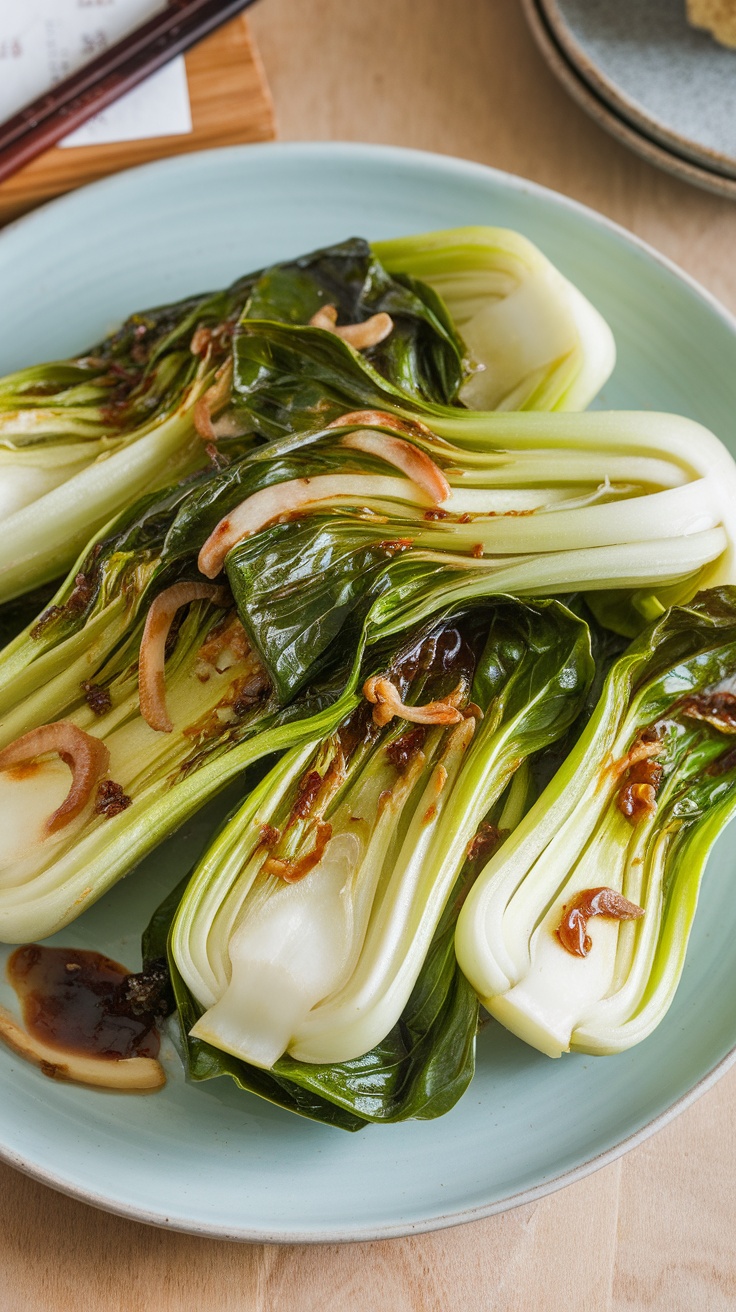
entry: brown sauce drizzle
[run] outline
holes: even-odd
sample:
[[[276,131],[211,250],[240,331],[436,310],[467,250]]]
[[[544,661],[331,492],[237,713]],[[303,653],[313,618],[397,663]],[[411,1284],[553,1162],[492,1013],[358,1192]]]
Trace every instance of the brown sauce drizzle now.
[[[716,691],[696,694],[685,698],[679,705],[679,712],[686,717],[705,721],[723,733],[732,734],[736,733],[736,695],[726,691]]]
[[[641,730],[624,760],[618,763],[616,768],[625,772],[622,784],[617,793],[616,804],[621,813],[634,825],[644,818],[656,813],[656,800],[664,768],[653,759],[664,749],[663,734],[660,726],[648,726]]]
[[[413,539],[409,538],[401,538],[397,539],[380,541],[377,545],[379,549],[384,551],[391,555],[396,554],[409,548],[413,545]]]
[[[125,793],[121,784],[111,779],[103,779],[98,786],[94,809],[95,813],[111,818],[119,814],[132,804],[132,798]]]
[[[117,1060],[135,1057],[157,1058],[160,1041],[155,1025],[156,1012],[163,1014],[160,1002],[150,988],[135,986],[150,977],[131,975],[125,967],[95,951],[28,944],[15,949],[8,963],[8,976],[21,1002],[23,1017],[27,1031],[43,1043],[61,1051],[108,1060]]]
[[[38,759],[34,760],[28,760],[7,768],[5,772],[9,778],[18,781],[32,777],[44,768],[42,764]]]
[[[488,822],[482,822],[474,837],[469,843],[466,854],[466,859],[470,862],[476,862],[487,861],[496,851],[507,835],[508,831],[499,830],[497,826]]]
[[[290,815],[287,827],[299,820],[307,817],[322,786],[323,778],[317,770],[309,770],[299,781],[297,793]]]
[[[103,717],[111,708],[112,702],[109,690],[101,685],[95,683],[85,679],[80,685],[86,702],[95,715]]]
[[[282,879],[285,883],[295,883],[300,881],[319,863],[332,836],[332,827],[330,823],[319,822],[316,829],[316,839],[314,848],[295,861],[284,858],[268,857],[264,863],[262,869],[265,874],[270,874]]]
[[[74,587],[64,607],[67,614],[73,616],[81,614],[86,608],[89,603],[92,593],[92,583],[85,573],[81,572],[76,575]]]
[[[229,728],[235,727],[253,708],[266,699],[270,692],[270,685],[267,674],[256,658],[252,658],[254,662],[254,668],[248,673],[233,679],[218,702],[199,719],[182,730],[184,736],[193,740],[200,744],[210,739],[218,737]],[[201,675],[198,671],[196,676],[203,682]]]
[[[232,703],[233,710],[238,717],[243,717],[256,705],[265,700],[270,690],[270,684],[267,675],[264,670],[258,670],[253,674],[237,681],[235,685],[236,693],[235,699]]]
[[[424,746],[428,730],[426,726],[419,726],[402,734],[386,746],[385,750],[387,758],[400,774],[404,774],[417,754]]]
[[[44,610],[36,623],[30,630],[30,635],[31,639],[38,640],[42,638],[47,627],[54,621],[64,614],[64,607],[57,604],[54,604]]]
[[[30,632],[30,637],[35,640],[42,638],[47,626],[62,616],[74,618],[80,614],[87,606],[91,597],[93,588],[92,579],[83,572],[76,574],[74,587],[66,603],[62,605],[53,604],[45,609]],[[87,558],[87,569],[92,570],[101,551],[101,544],[97,543],[92,549]]]
[[[642,908],[626,899],[619,893],[607,886],[584,890],[578,894],[572,902],[564,906],[562,919],[556,931],[563,948],[573,955],[586,958],[592,946],[592,940],[587,934],[587,923],[590,918],[596,916],[620,921],[641,918],[645,913]]]
[[[217,663],[218,658],[225,649],[229,650],[237,660],[243,659],[251,652],[251,646],[239,617],[230,610],[213,627],[198,652],[198,660],[207,664],[222,673]]]
[[[629,770],[627,779],[619,791],[617,798],[617,805],[622,814],[635,825],[639,820],[656,812],[656,799],[663,772],[663,767],[651,759],[636,762]]]

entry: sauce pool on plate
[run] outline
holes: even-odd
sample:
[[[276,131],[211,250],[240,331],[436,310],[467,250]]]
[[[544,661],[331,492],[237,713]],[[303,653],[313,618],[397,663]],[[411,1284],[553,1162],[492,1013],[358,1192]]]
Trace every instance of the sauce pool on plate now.
[[[157,1058],[160,1042],[153,1013],[137,1004],[131,993],[129,982],[134,979],[125,967],[95,951],[71,948],[57,948],[28,943],[16,949],[8,961],[8,977],[20,999],[26,1030],[43,1043],[64,1051],[96,1058],[116,1060],[138,1057]]]

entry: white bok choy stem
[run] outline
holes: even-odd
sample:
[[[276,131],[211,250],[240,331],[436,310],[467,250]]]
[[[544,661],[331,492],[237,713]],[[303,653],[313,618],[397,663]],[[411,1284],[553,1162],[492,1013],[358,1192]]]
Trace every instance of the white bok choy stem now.
[[[190,1033],[257,1066],[271,1067],[285,1051],[305,1063],[339,1062],[362,1055],[386,1036],[401,1014],[420,971],[442,911],[479,826],[526,755],[556,738],[575,716],[590,673],[587,640],[578,622],[555,602],[532,608],[506,601],[485,620],[487,639],[472,669],[466,654],[485,633],[444,622],[443,650],[458,656],[417,676],[406,675],[401,661],[392,667],[390,680],[407,684],[402,698],[418,704],[447,699],[446,685],[466,715],[457,725],[414,726],[401,721],[380,730],[360,707],[329,739],[299,749],[280,762],[224,829],[193,875],[172,928],[170,947],[175,965],[203,1013]],[[523,622],[534,614],[539,626],[532,642]]]
[[[701,593],[690,608],[675,608],[644,633],[612,667],[596,710],[578,744],[506,844],[480,874],[459,916],[455,950],[461,967],[490,1013],[530,1044],[553,1057],[571,1049],[594,1053],[618,1052],[642,1040],[659,1024],[671,1003],[679,982],[706,859],[715,839],[736,809],[736,758],[733,747],[736,677],[736,588]],[[644,913],[624,922],[598,915],[577,927],[588,943],[580,956],[563,945],[559,932],[576,907],[601,887],[614,890]]]
[[[713,433],[694,421],[676,415],[623,411],[560,415],[555,414],[432,416],[432,428],[439,438],[464,448],[466,459],[475,461],[505,450],[509,459],[508,472],[518,473],[523,487],[525,473],[530,484],[536,478],[551,483],[555,466],[561,479],[572,477],[578,461],[589,462],[600,471],[599,482],[638,484],[647,494],[707,479],[707,493],[714,514],[726,533],[727,547],[707,577],[709,587],[736,582],[734,547],[736,540],[736,465],[729,451]],[[656,511],[656,503],[638,502],[643,518]],[[666,522],[659,520],[663,537],[669,537]]]
[[[615,345],[609,326],[589,301],[550,262],[535,245],[516,232],[496,227],[474,226],[373,243],[373,249],[388,271],[407,273],[427,283],[441,295],[467,347],[473,372],[460,391],[461,400],[470,408],[492,410],[584,410],[610,376],[615,362]]]
[[[420,593],[429,580],[447,605],[463,603],[495,593],[536,597],[541,591],[551,596],[579,589],[583,591],[602,589],[616,588],[648,590],[665,584],[676,585],[689,597],[697,586],[698,575],[723,552],[727,539],[721,528],[684,538],[665,538],[655,544],[647,542],[547,554],[543,557],[518,556],[510,564],[505,557],[487,557],[472,560],[448,553],[418,551],[410,557],[401,557],[390,565],[390,578],[394,587],[403,582],[398,606],[389,593],[377,597],[372,614],[381,618],[383,632],[389,634],[411,624],[424,613]]]
[[[433,430],[440,438],[464,448],[469,459],[477,459],[479,454],[505,451],[522,460],[521,469],[530,461],[529,478],[534,478],[533,467],[542,455],[560,462],[560,476],[565,477],[565,461],[584,458],[603,463],[602,476],[605,480],[608,460],[617,461],[616,481],[650,483],[642,465],[639,480],[631,468],[632,478],[625,473],[629,459],[658,462],[660,474],[651,465],[651,491],[681,485],[683,473],[687,483],[706,477],[731,544],[736,540],[736,463],[725,445],[704,426],[678,415],[622,411],[564,415],[546,414],[507,415],[474,414],[463,418],[446,415],[431,418]],[[713,583],[731,582],[727,576],[733,569],[733,547],[721,563],[723,573]],[[672,471],[663,478],[662,460]]]

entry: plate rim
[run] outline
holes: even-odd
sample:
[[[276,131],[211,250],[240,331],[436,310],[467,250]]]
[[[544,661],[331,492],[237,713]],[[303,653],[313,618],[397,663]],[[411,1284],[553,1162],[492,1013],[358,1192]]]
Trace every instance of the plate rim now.
[[[584,78],[562,48],[548,22],[547,13],[542,0],[520,0],[528,25],[542,58],[566,91],[598,125],[648,163],[699,188],[728,199],[736,199],[736,177],[717,172],[677,154],[643,132],[616,113],[613,109]]]
[[[381,1226],[372,1225],[341,1230],[283,1232],[242,1227],[224,1228],[216,1223],[193,1222],[187,1217],[166,1216],[135,1205],[111,1201],[108,1197],[69,1183],[52,1172],[29,1163],[0,1143],[0,1160],[32,1179],[64,1195],[107,1213],[164,1230],[223,1241],[258,1244],[305,1245],[370,1242],[409,1237],[455,1227],[504,1213],[538,1200],[584,1179],[611,1164],[664,1128],[708,1092],[736,1063],[736,1044],[705,1076],[668,1108],[633,1134],[580,1165],[524,1190],[493,1202],[455,1211],[412,1223],[392,1223]]]
[[[239,1242],[293,1244],[366,1242],[426,1233],[482,1219],[530,1203],[582,1179],[609,1164],[648,1139],[692,1105],[736,1064],[736,1043],[682,1095],[635,1132],[586,1161],[526,1189],[485,1204],[479,1204],[419,1220],[288,1232],[244,1226],[229,1226],[156,1211],[94,1191],[29,1158],[0,1140],[0,1160],[27,1176],[67,1196],[114,1215],[176,1232]],[[84,205],[86,193],[124,188],[129,175],[140,175],[154,168],[158,173],[185,169],[199,156],[246,160],[253,154],[279,157],[349,156],[411,165],[493,181],[502,188],[536,197],[607,231],[621,244],[634,248],[681,283],[717,317],[736,340],[736,316],[690,274],[634,233],[583,203],[536,182],[475,161],[398,146],[334,141],[316,142],[282,142],[222,147],[213,150],[189,152],[124,170],[55,199],[10,223],[0,233],[0,255],[18,232],[46,222],[47,215]],[[527,8],[534,0],[522,0]]]

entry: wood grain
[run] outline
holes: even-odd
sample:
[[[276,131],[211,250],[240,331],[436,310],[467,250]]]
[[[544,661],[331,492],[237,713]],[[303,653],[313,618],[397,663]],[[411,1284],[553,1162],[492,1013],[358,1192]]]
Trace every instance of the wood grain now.
[[[453,1230],[381,1243],[309,1248],[229,1245],[158,1231],[96,1212],[0,1167],[0,1242],[4,1259],[1,1312],[51,1307],[56,1312],[359,1312],[694,1312],[726,1312],[736,1307],[736,1074],[734,1070],[678,1120],[620,1161],[575,1185],[514,1212]],[[282,137],[383,141],[458,154],[526,175],[594,206],[655,244],[736,310],[736,207],[658,172],[626,151],[583,115],[552,79],[531,41],[515,0],[313,0],[265,0],[250,16],[274,94]]]
[[[103,146],[57,147],[47,152],[0,185],[0,223],[9,220],[56,195],[125,168],[168,155],[231,144],[267,140],[274,136],[273,106],[259,54],[251,38],[246,19],[242,14],[192,49],[185,57],[192,116],[192,133],[113,143]]]

